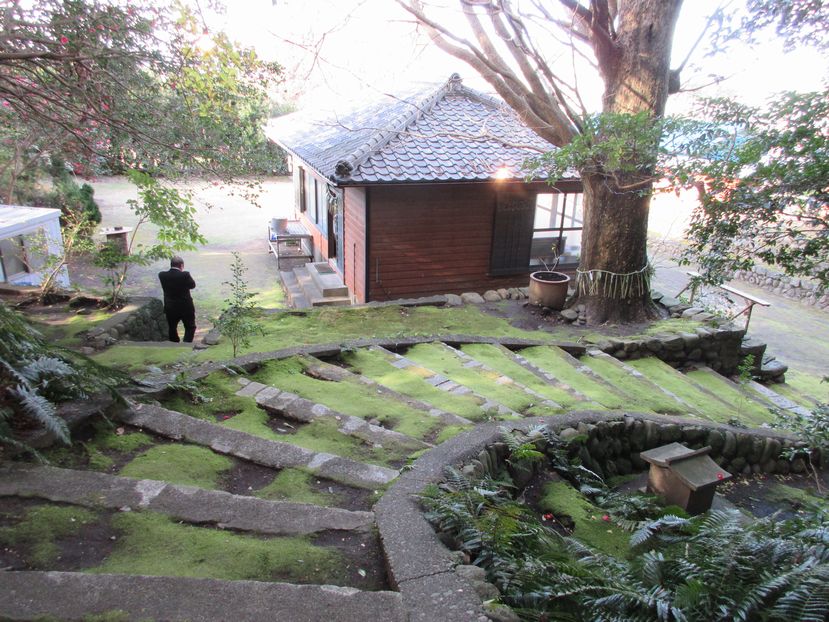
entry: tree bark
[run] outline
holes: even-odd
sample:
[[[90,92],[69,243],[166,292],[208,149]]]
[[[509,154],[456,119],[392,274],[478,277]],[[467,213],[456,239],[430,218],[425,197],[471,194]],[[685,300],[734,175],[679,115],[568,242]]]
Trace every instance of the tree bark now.
[[[645,181],[654,174],[655,162],[636,161],[637,179],[613,171],[583,172],[585,228],[577,282],[578,295],[573,304],[586,304],[587,323],[630,322],[655,317],[656,312],[650,296],[649,275],[641,273],[647,265],[647,230],[649,206],[652,192],[652,181]],[[630,114],[645,113],[654,119],[664,115],[670,80],[670,57],[674,28],[683,0],[627,0],[620,3],[616,44],[611,54],[605,50],[599,57],[599,67],[604,79],[603,112]]]

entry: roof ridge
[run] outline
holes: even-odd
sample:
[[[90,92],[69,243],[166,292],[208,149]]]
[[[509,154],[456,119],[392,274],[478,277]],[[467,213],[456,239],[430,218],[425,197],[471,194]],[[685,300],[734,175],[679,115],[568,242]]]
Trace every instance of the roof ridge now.
[[[453,73],[448,80],[427,96],[418,101],[408,102],[415,110],[407,110],[391,121],[391,128],[379,131],[371,136],[364,144],[347,157],[338,161],[335,168],[334,177],[336,181],[347,181],[350,177],[352,172],[372,154],[380,150],[395,137],[433,108],[437,102],[444,98],[447,93],[460,89],[469,90],[461,84],[461,78],[458,73]]]

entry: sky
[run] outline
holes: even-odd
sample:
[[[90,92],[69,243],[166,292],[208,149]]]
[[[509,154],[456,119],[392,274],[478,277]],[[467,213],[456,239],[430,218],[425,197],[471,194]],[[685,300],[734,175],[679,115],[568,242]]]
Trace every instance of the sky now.
[[[422,34],[418,34],[408,14],[393,0],[233,0],[222,15],[205,13],[210,30],[225,30],[234,39],[257,50],[262,57],[282,63],[294,79],[286,84],[280,97],[295,103],[300,108],[334,106],[341,100],[369,97],[374,93],[393,92],[404,85],[419,82],[442,82],[453,72],[462,74],[465,84],[487,91],[492,91],[470,67],[432,46]],[[801,49],[791,53],[784,53],[782,44],[771,32],[758,47],[737,46],[724,55],[710,59],[697,52],[692,58],[692,67],[685,71],[683,85],[698,86],[708,83],[713,72],[728,76],[723,83],[699,91],[705,96],[726,95],[736,96],[744,103],[760,105],[774,93],[784,90],[813,90],[821,88],[827,75],[827,63],[815,50]],[[675,34],[674,65],[681,61],[700,33],[708,15],[719,3],[712,0],[686,0]],[[580,72],[580,86],[597,104],[601,86],[588,80],[589,72]],[[693,94],[671,97],[668,112],[681,112],[690,105]],[[450,0],[430,0],[438,4]]]

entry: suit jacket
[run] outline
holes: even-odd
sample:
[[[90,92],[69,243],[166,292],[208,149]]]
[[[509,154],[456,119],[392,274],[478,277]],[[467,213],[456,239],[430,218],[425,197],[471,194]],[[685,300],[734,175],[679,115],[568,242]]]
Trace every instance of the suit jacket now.
[[[189,272],[180,270],[172,267],[170,270],[160,272],[158,276],[164,293],[164,306],[166,312],[179,314],[194,313],[194,307],[190,292],[196,285]]]

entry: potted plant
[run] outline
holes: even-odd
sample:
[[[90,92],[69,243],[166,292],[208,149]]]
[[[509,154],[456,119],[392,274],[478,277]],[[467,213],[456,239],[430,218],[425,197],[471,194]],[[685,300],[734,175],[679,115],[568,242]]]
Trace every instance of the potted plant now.
[[[570,279],[568,275],[556,271],[560,256],[554,247],[554,261],[551,269],[543,259],[539,259],[544,266],[545,270],[531,273],[529,287],[529,302],[534,305],[546,307],[557,310],[563,309],[566,301]]]

